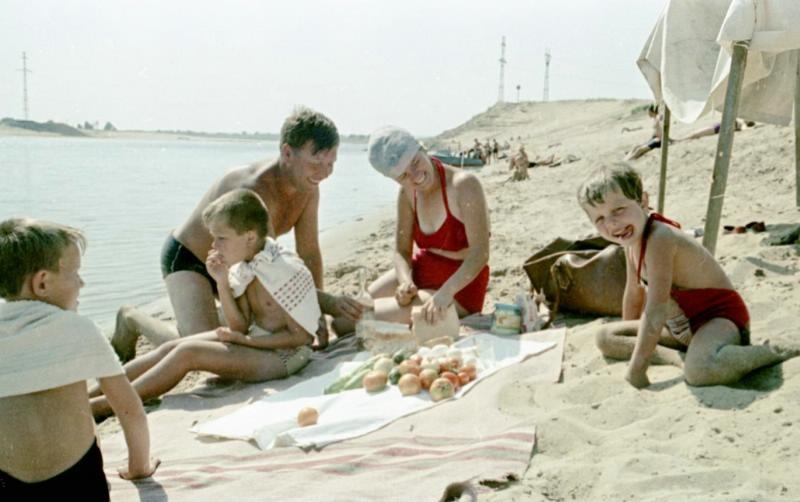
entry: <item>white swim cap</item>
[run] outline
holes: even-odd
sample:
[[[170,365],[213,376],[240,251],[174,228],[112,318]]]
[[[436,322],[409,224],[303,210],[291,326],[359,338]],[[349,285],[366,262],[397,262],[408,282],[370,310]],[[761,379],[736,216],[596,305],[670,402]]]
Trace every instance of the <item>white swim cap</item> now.
[[[406,130],[392,126],[385,126],[373,132],[369,138],[368,149],[368,157],[372,166],[383,175],[394,179],[400,176],[414,156],[421,148],[420,143]]]

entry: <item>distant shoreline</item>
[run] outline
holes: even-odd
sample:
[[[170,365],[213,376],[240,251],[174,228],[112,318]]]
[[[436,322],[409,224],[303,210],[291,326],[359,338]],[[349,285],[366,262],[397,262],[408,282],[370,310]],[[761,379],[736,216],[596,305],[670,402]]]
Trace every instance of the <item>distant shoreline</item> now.
[[[49,131],[40,131],[0,124],[0,137],[73,137],[93,139],[115,139],[148,140],[160,139],[165,140],[188,141],[206,140],[219,141],[279,141],[279,135],[271,133],[210,133],[198,131],[180,131],[158,130],[153,131],[131,130],[76,129],[83,136],[61,134]],[[368,135],[355,134],[341,135],[341,142],[345,143],[364,144],[368,141]],[[47,123],[35,123],[43,125]]]

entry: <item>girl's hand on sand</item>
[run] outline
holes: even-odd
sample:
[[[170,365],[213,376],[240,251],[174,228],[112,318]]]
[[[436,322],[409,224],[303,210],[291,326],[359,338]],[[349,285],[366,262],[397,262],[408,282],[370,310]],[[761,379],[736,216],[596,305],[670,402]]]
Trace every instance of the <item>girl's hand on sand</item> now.
[[[150,462],[147,468],[141,470],[141,472],[137,469],[133,471],[130,470],[130,466],[118,468],[118,473],[121,479],[130,481],[149,477],[153,475],[161,463],[160,459],[151,457]]]
[[[233,343],[235,344],[240,343],[245,339],[245,335],[237,331],[233,331],[228,327],[220,327],[216,329],[216,335],[219,341],[227,343]]]
[[[627,372],[626,370],[625,378],[631,385],[638,389],[641,389],[649,386],[650,384],[649,380],[647,376],[646,371],[641,371],[633,369],[629,366]]]
[[[400,283],[396,289],[395,298],[400,306],[405,306],[409,305],[417,294],[418,290],[415,284],[411,283]]]
[[[227,281],[228,271],[228,267],[224,262],[222,258],[217,251],[212,249],[209,253],[206,262],[206,267],[209,274],[218,284]]]
[[[439,290],[422,305],[422,312],[426,320],[430,325],[444,318],[446,311],[454,301],[452,296],[446,294]]]

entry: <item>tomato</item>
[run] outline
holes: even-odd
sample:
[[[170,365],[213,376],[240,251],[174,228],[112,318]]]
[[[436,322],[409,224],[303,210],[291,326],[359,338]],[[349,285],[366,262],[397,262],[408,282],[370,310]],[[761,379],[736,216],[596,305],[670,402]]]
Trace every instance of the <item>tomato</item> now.
[[[410,373],[417,375],[422,371],[419,365],[415,364],[408,360],[407,360],[400,363],[397,367],[402,375]]]
[[[457,376],[458,376],[460,383],[461,386],[465,385],[470,382],[471,379],[469,374],[467,372],[461,371],[460,371]]]
[[[475,379],[477,375],[477,371],[475,367],[473,366],[464,366],[461,370],[461,372],[467,373],[471,381]]]
[[[311,407],[305,407],[300,409],[297,416],[297,422],[300,427],[304,427],[316,424],[318,420],[319,414],[315,408]]]
[[[461,385],[459,377],[456,374],[449,371],[444,371],[446,372],[441,373],[440,377],[445,378],[450,381],[454,388],[457,389]]]
[[[423,389],[429,389],[432,382],[440,376],[437,371],[428,368],[422,370],[419,376],[421,385]]]

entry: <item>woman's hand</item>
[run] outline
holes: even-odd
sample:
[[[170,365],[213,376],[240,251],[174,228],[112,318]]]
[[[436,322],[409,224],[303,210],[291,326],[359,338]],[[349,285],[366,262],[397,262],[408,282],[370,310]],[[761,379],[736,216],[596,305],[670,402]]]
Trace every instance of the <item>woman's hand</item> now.
[[[418,290],[415,284],[411,283],[400,283],[396,289],[395,296],[397,303],[401,306],[405,306],[409,305],[417,294]]]
[[[430,324],[433,324],[439,320],[444,319],[446,311],[452,304],[454,300],[452,296],[445,293],[441,290],[439,290],[422,305],[422,312],[426,321]]]
[[[218,284],[223,284],[227,283],[229,267],[224,262],[218,251],[212,249],[209,253],[206,262],[206,268],[209,274]]]

